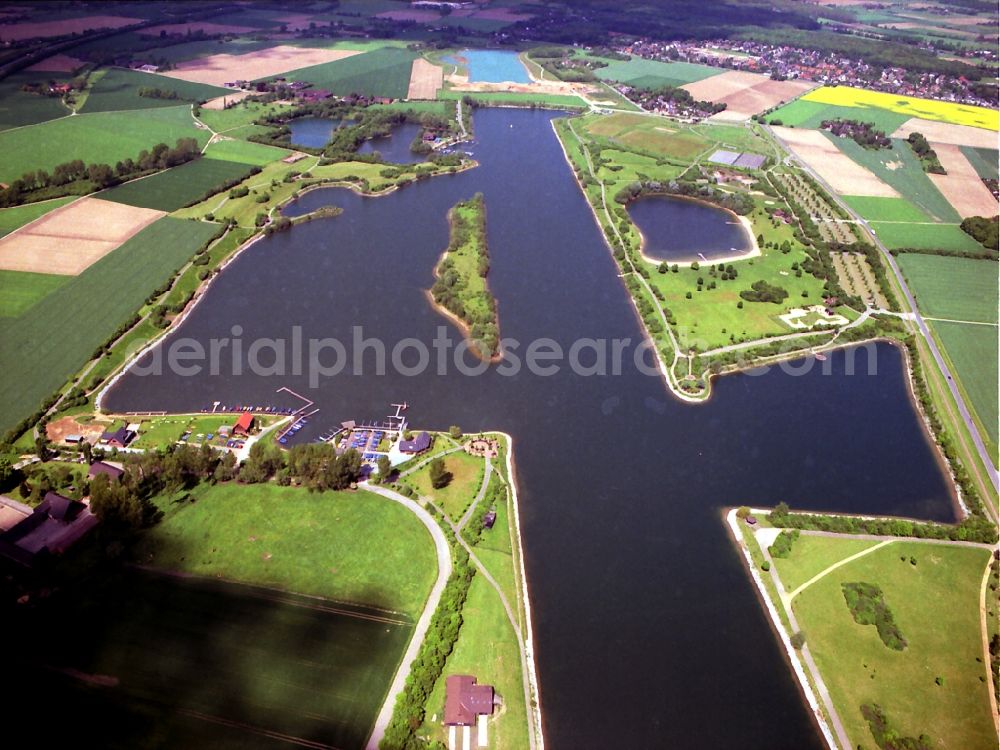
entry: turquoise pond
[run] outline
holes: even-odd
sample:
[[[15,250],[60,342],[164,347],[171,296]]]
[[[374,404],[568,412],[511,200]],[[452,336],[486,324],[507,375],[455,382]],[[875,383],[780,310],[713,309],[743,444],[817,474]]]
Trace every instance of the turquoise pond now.
[[[463,64],[460,58],[464,58],[469,71],[469,82],[501,82],[530,83],[531,80],[526,69],[515,52],[486,50],[465,50],[457,57],[445,58],[446,62],[454,64]]]

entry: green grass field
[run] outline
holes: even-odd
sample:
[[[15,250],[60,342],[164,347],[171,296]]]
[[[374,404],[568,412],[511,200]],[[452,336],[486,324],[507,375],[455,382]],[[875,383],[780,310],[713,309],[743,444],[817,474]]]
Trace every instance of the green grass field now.
[[[415,617],[421,612],[437,573],[434,545],[423,524],[404,507],[368,492],[314,493],[298,488],[228,483],[196,489],[197,503],[166,507],[166,518],[146,535],[139,550],[139,559],[155,567],[285,589],[299,593],[373,606]]]
[[[220,229],[217,225],[165,217],[145,229],[79,275],[71,278],[34,305],[21,317],[0,319],[0,371],[5,372],[0,388],[0,430],[8,429],[35,410],[43,399],[65,383],[88,359],[113,331],[141,307],[148,294],[188,260],[197,248]]]
[[[977,322],[998,323],[998,317],[996,301],[998,297],[998,263],[994,261],[909,253],[899,254],[897,259],[916,298],[921,312],[927,316]]]
[[[983,246],[966,233],[956,224],[931,224],[872,222],[871,225],[881,240],[891,249],[903,248],[934,249],[964,252],[985,253]]]
[[[956,223],[961,221],[960,216],[930,180],[908,143],[902,140],[892,139],[893,149],[868,150],[848,138],[829,137],[836,146],[853,160],[871,171],[897,191],[904,198],[939,221]]]
[[[26,84],[45,83],[49,81],[64,82],[70,80],[66,74],[49,72],[18,72],[10,75],[0,80],[0,131],[39,123],[71,115],[71,111],[61,102],[61,97],[51,97],[22,91],[21,87]]]
[[[55,209],[77,199],[78,196],[68,196],[46,201],[0,209],[0,238]]]
[[[118,67],[108,69],[90,90],[81,111],[85,113],[160,108],[215,98],[228,93],[226,89]],[[165,92],[174,92],[178,99],[164,99],[140,96],[138,91],[143,88],[157,88]]]
[[[869,221],[916,222],[928,222],[932,219],[907,200],[902,198],[875,197],[865,196],[843,196],[844,201],[861,216]]]
[[[860,711],[861,704],[878,703],[902,736],[930,735],[932,747],[995,748],[997,742],[990,715],[984,663],[976,659],[982,656],[978,602],[980,582],[989,557],[988,550],[898,541],[842,566],[803,591],[793,602],[794,610],[853,746],[872,747],[872,735]],[[867,582],[879,586],[908,645],[902,652],[884,646],[873,626],[856,624],[846,604],[840,585],[847,582]],[[934,684],[939,676],[944,684]]]
[[[393,47],[388,47],[337,61],[299,69],[284,74],[289,81],[308,81],[318,88],[327,89],[337,95],[356,93],[401,99],[407,96],[412,62],[418,55],[410,50]]]
[[[217,581],[180,579],[132,570],[106,581],[78,588],[34,622],[31,631],[51,643],[43,652],[31,649],[8,667],[28,689],[15,698],[21,717],[42,716],[41,694],[64,705],[59,722],[36,721],[35,737],[41,742],[62,745],[58,738],[87,726],[86,736],[102,747],[142,747],[155,738],[183,747],[274,748],[287,743],[310,747],[363,747],[395,669],[413,630],[408,618],[279,591]],[[89,675],[103,676],[111,685],[95,687]],[[66,623],[72,623],[74,638],[65,638]],[[95,715],[104,717],[99,723],[86,720]]]
[[[50,171],[58,164],[77,159],[90,163],[107,163],[113,166],[116,161],[126,158],[137,158],[141,150],[148,149],[161,142],[173,147],[178,138],[193,137],[203,146],[209,137],[205,131],[195,128],[188,104],[149,110],[85,114],[0,133],[0,149],[6,154],[0,165],[0,181],[10,182],[30,170],[44,169]]]
[[[948,357],[954,365],[959,381],[966,392],[981,423],[994,446],[1000,441],[998,426],[1000,422],[997,390],[999,349],[998,351],[997,327],[938,321],[931,321],[930,325],[942,342]]]
[[[676,62],[669,63],[634,57],[630,61],[611,60],[607,66],[595,70],[596,75],[602,79],[630,84],[643,87],[679,86],[709,78],[724,72],[717,68],[690,63]]]
[[[149,208],[171,212],[195,201],[202,200],[206,194],[229,180],[241,180],[250,174],[251,165],[242,163],[203,157],[177,167],[103,191],[97,197],[107,200],[134,206]]]
[[[291,152],[284,149],[257,143],[237,140],[226,140],[212,143],[205,152],[205,156],[215,160],[221,160],[260,166],[279,160],[287,156]]]
[[[655,156],[665,156],[688,160],[711,147],[711,141],[688,129],[664,119],[629,113],[616,113],[608,116],[590,116],[582,119],[581,125],[590,135],[606,138],[614,143],[620,144],[628,148],[650,153]]]
[[[836,538],[802,535],[792,545],[788,558],[773,557],[773,560],[786,592],[791,592],[841,559],[874,546],[878,542],[864,539]]]
[[[72,277],[59,275],[0,270],[0,318],[15,318],[26,312],[29,308],[68,281]]]
[[[964,146],[960,149],[981,178],[997,180],[1000,176],[998,166],[998,158],[1000,158],[1000,154],[997,149],[991,149],[975,148]]]
[[[840,118],[865,121],[874,123],[875,127],[890,135],[912,116],[883,109],[850,107],[811,101],[800,98],[779,108],[766,117],[772,123],[779,119],[783,125],[802,128],[818,129],[823,121]]]
[[[291,110],[291,106],[273,103],[266,104],[257,102],[244,101],[228,109],[218,110],[202,109],[199,117],[202,121],[216,132],[223,133],[229,130],[250,124],[264,115]]]
[[[414,487],[420,495],[429,497],[455,521],[458,521],[479,490],[482,482],[484,466],[484,460],[459,451],[444,457],[446,471],[452,473],[452,481],[443,489],[434,489],[431,484],[429,473],[430,469],[429,464],[406,478],[406,481]]]

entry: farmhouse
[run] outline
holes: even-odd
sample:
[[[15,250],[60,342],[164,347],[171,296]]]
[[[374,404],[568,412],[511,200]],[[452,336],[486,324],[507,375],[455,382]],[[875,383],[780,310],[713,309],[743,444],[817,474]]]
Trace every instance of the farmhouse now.
[[[22,565],[31,566],[36,559],[51,554],[62,554],[90,531],[98,522],[97,518],[84,503],[67,498],[54,492],[48,492],[40,505],[29,515],[8,530],[0,534],[0,554]]]
[[[459,748],[469,750],[473,747],[484,747],[487,743],[485,718],[493,713],[494,701],[494,688],[489,685],[478,685],[475,677],[470,675],[450,675],[446,681],[446,694],[444,716],[444,725],[449,727],[449,748]],[[471,742],[471,727],[478,725],[478,736],[475,745]],[[459,726],[463,729],[461,742],[456,742],[456,730]]]
[[[410,455],[417,455],[429,449],[431,444],[431,436],[425,431],[419,434],[414,440],[402,440],[399,445],[400,452]]]
[[[126,427],[122,427],[117,430],[112,432],[103,432],[100,442],[115,448],[125,448],[136,438],[136,432]]]
[[[243,412],[238,420],[232,429],[232,435],[249,435],[255,424],[255,418],[251,412]]]
[[[124,473],[123,469],[106,462],[101,461],[97,461],[91,464],[88,473],[88,478],[93,479],[100,475],[104,475],[108,476],[109,480],[119,480]]]

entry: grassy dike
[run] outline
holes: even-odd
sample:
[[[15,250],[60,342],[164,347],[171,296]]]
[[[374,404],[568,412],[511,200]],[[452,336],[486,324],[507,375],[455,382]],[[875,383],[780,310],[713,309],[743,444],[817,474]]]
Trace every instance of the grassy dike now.
[[[486,229],[486,209],[483,194],[477,193],[472,199],[457,204],[449,211],[450,241],[435,269],[436,280],[430,291],[431,297],[439,310],[460,325],[473,352],[482,358],[497,362],[501,356],[499,349],[500,336],[496,301],[489,289],[487,278],[490,266]]]

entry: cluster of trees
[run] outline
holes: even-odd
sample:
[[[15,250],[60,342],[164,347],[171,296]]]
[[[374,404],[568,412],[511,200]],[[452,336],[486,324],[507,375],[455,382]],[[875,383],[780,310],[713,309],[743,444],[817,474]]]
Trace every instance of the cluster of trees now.
[[[288,484],[293,479],[313,491],[334,490],[345,490],[360,477],[362,463],[360,454],[351,448],[338,456],[333,445],[327,443],[296,445],[288,453],[286,459],[274,445],[260,448],[260,457],[255,459],[254,450],[263,444],[258,442],[252,448],[244,469],[254,461],[260,461],[265,464],[267,476],[277,474],[278,484]]]
[[[984,217],[970,217],[963,220],[961,224],[961,229],[971,236],[987,248],[996,251],[998,248],[998,222],[1000,222],[1000,217],[995,217],[990,218]]]
[[[434,489],[442,489],[450,483],[453,477],[452,473],[447,470],[443,457],[437,457],[432,460],[429,466],[429,478]]]
[[[626,205],[642,197],[663,194],[695,198],[716,205],[740,215],[746,215],[752,212],[754,207],[753,198],[742,192],[731,193],[717,190],[709,185],[700,185],[693,181],[681,179],[666,182],[656,181],[638,181],[632,182],[622,188],[615,194],[614,199],[619,204]]]
[[[529,53],[529,57],[556,78],[569,82],[592,82],[598,79],[593,71],[602,67],[606,67],[607,63],[600,60],[583,59],[574,57],[574,50],[570,48],[550,46],[533,49]]]
[[[892,613],[885,601],[883,593],[877,585],[864,582],[842,583],[843,596],[856,623],[863,625],[875,625],[880,638],[887,647],[899,651],[905,650],[907,643],[895,622]]]
[[[969,516],[958,524],[946,524],[896,519],[863,518],[841,515],[830,515],[799,513],[791,513],[788,504],[779,503],[768,516],[769,522],[775,527],[825,531],[849,534],[861,534],[969,541],[993,544],[998,540],[997,529],[988,519],[978,515]]]
[[[770,302],[778,304],[784,301],[789,295],[788,291],[780,286],[772,285],[762,279],[751,284],[751,289],[740,291],[740,297],[746,301],[757,302]]]
[[[475,571],[464,548],[456,544],[452,532],[445,527],[445,532],[452,543],[453,569],[415,661],[406,680],[403,691],[397,699],[391,720],[379,746],[381,750],[422,750],[427,744],[416,733],[423,723],[427,700],[443,672],[445,664],[458,638],[463,622],[462,612]]]
[[[169,100],[176,100],[180,98],[177,92],[173,90],[164,90],[157,87],[141,87],[138,91],[138,96],[149,98]]]
[[[117,162],[113,167],[107,164],[87,164],[78,159],[56,165],[51,173],[45,170],[29,171],[0,191],[0,208],[70,194],[86,194],[155,171],[177,166],[200,156],[200,150],[195,138],[179,138],[173,148],[163,143],[156,144],[150,151],[142,150],[135,161],[130,158]]]
[[[709,116],[725,110],[728,105],[724,102],[714,102],[695,99],[687,90],[669,85],[655,87],[632,87],[632,99],[637,101],[646,108],[666,106],[672,104],[679,108],[687,110],[694,110],[700,116]]]
[[[872,150],[891,149],[893,144],[884,131],[877,129],[874,123],[857,121],[848,119],[837,118],[832,120],[825,120],[821,122],[821,129],[826,130],[839,137],[848,137],[864,148]]]
[[[787,558],[791,552],[793,544],[800,537],[800,532],[797,528],[793,530],[784,530],[779,533],[774,542],[768,549],[771,556],[778,558]]]
[[[936,153],[930,145],[925,136],[918,132],[913,132],[908,136],[907,140],[914,152],[920,160],[925,172],[944,175],[946,172],[940,162]]]
[[[868,724],[873,737],[877,746],[881,750],[932,750],[934,744],[928,735],[922,734],[917,738],[902,735],[891,726],[882,707],[877,704],[863,704],[860,711]]]

